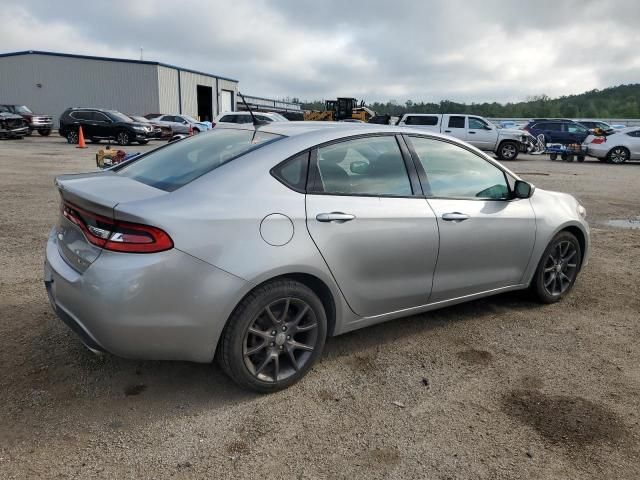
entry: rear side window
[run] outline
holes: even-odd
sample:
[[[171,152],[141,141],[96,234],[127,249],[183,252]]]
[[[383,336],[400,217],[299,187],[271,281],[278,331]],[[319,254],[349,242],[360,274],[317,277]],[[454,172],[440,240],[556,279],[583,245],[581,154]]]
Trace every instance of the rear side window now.
[[[450,116],[448,124],[448,128],[465,128],[465,117],[463,116]]]
[[[406,119],[405,124],[408,125],[434,126],[438,124],[438,116],[408,116]]]
[[[272,173],[281,183],[294,190],[300,192],[304,192],[306,188],[307,175],[309,158],[309,152],[305,152],[285,161],[272,169]]]
[[[412,196],[412,191],[408,175],[403,158],[395,137],[391,136],[379,136],[350,140],[318,148],[317,159],[317,177],[314,186],[314,191],[338,195],[372,195],[395,196]]]
[[[225,115],[218,121],[222,122],[231,123],[236,123],[236,120],[237,116],[235,115]]]
[[[160,189],[167,191],[173,191],[228,162],[258,148],[283,137],[278,135],[251,130],[219,129],[183,140],[154,151],[131,163],[126,164],[121,168],[117,170],[119,174]]]
[[[77,120],[83,120],[87,121],[92,119],[92,112],[84,111],[74,111],[69,115],[73,118]]]

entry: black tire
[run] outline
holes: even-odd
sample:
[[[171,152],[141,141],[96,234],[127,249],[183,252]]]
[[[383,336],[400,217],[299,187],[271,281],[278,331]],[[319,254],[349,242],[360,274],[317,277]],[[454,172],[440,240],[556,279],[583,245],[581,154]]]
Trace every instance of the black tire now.
[[[624,163],[629,159],[630,155],[629,150],[624,147],[614,147],[608,152],[607,156],[607,160],[609,163],[620,164]]]
[[[562,231],[554,237],[545,250],[540,260],[530,287],[537,298],[541,303],[553,303],[558,301],[571,291],[581,267],[582,254],[580,244],[575,236],[570,232]],[[563,250],[567,253],[562,255]]]
[[[556,153],[551,153],[550,156],[550,160],[553,161],[557,160],[558,154]]]
[[[200,133],[200,130],[197,128],[193,128],[193,134],[195,135]]]
[[[580,162],[584,162],[585,160],[585,156],[583,155],[578,155],[577,157],[577,161]]]
[[[127,146],[131,144],[131,135],[128,131],[124,130],[120,130],[116,135],[116,141],[119,145],[123,146]]]
[[[77,144],[79,136],[78,135],[78,131],[72,130],[70,130],[66,135],[66,136],[68,143],[73,144]]]
[[[143,145],[149,144],[147,143],[150,141],[146,140],[140,140],[139,139],[138,144]]]
[[[561,157],[562,161],[567,161],[569,157],[570,156],[566,153],[561,153]]]
[[[49,136],[51,132],[51,129],[42,129],[37,132],[42,136]]]
[[[503,141],[499,146],[497,154],[500,160],[514,160],[517,158],[519,151],[519,147],[517,143],[513,141]]]
[[[262,393],[271,393],[288,387],[302,378],[321,355],[325,342],[327,330],[327,320],[322,302],[313,291],[301,283],[291,280],[278,280],[259,287],[246,296],[235,309],[223,331],[216,352],[216,359],[225,373],[240,386]]]

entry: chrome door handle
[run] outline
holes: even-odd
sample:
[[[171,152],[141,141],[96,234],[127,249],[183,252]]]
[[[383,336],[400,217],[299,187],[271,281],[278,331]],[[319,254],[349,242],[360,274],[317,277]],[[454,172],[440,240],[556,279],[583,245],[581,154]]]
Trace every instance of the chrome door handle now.
[[[342,223],[356,219],[355,215],[343,213],[344,212],[332,212],[330,213],[321,213],[316,216],[316,220],[320,222],[329,222]]]
[[[451,133],[451,130],[445,130],[444,133]]]
[[[461,222],[470,218],[469,215],[464,214],[459,212],[452,212],[450,213],[446,213],[442,215],[442,219],[445,221]]]
[[[472,134],[476,134],[476,132],[474,131],[470,131],[467,133]]]

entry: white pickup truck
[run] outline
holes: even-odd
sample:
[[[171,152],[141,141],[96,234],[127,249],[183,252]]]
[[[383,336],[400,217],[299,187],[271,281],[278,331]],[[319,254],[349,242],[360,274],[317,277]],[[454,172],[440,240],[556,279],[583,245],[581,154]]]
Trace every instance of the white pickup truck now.
[[[523,130],[499,128],[482,117],[470,115],[452,114],[423,114],[411,113],[402,115],[397,124],[440,133],[452,136],[465,141],[481,150],[494,152],[502,160],[515,160],[520,151],[526,151],[531,140],[530,135]]]

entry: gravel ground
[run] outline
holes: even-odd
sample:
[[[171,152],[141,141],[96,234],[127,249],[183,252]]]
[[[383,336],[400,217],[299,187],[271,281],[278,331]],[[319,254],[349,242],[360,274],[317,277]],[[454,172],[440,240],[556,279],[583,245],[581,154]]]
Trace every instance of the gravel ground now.
[[[0,479],[50,478],[117,479],[285,478],[580,479],[640,479],[640,230],[610,228],[603,222],[640,215],[640,163],[612,166],[588,159],[584,164],[551,162],[546,158],[525,156],[508,165],[541,188],[569,191],[586,205],[592,227],[593,252],[571,295],[559,304],[544,306],[531,302],[524,292],[506,294],[373,327],[329,340],[322,359],[302,382],[283,392],[263,397],[237,389],[216,366],[173,362],[138,362],[90,354],[51,312],[42,283],[43,250],[49,228],[57,220],[58,200],[52,182],[55,175],[92,169],[96,145],[79,151],[57,136],[0,142]]]

